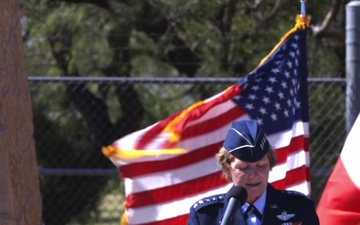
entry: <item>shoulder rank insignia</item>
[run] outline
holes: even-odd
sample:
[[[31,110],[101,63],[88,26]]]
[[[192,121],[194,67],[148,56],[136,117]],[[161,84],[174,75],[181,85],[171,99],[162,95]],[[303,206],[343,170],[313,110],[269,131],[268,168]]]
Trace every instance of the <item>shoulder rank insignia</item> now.
[[[224,199],[224,194],[220,194],[222,195],[217,195],[205,198],[202,199],[197,202],[193,205],[193,208],[200,208],[210,204],[213,204],[218,202],[222,202]]]
[[[295,216],[295,214],[289,214],[285,211],[284,211],[279,215],[277,215],[277,217],[279,220],[286,221]]]

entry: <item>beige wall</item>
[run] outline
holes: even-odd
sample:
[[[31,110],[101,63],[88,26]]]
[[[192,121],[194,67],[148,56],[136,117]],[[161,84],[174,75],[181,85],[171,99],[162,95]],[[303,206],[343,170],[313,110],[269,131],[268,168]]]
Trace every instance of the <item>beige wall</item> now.
[[[39,180],[37,163],[36,159],[33,135],[32,112],[30,95],[27,80],[27,75],[25,67],[19,6],[16,0],[0,0],[0,225],[36,225],[41,224],[41,200],[39,188]]]

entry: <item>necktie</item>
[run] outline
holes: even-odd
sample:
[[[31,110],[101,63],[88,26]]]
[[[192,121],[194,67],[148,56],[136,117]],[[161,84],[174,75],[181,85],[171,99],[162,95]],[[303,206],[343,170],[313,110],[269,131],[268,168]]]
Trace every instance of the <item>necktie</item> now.
[[[253,204],[250,204],[246,211],[245,210],[244,216],[245,220],[247,220],[249,216],[249,215],[253,213],[260,221],[262,221],[262,217],[263,217],[261,213],[258,210]]]

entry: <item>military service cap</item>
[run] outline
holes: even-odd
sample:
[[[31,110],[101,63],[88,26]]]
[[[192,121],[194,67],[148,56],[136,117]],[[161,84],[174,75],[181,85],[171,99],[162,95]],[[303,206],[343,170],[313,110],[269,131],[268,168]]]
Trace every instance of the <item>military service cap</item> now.
[[[233,122],[229,130],[224,142],[223,147],[230,153],[235,157],[241,160],[249,162],[254,162],[259,160],[264,157],[268,150],[270,146],[268,141],[264,133],[259,125],[256,120],[243,120]]]

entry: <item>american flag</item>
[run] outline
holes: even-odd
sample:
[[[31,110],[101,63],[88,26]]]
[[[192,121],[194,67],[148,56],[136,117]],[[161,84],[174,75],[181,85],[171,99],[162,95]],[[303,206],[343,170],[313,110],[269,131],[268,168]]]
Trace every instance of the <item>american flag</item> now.
[[[215,194],[224,193],[232,186],[221,176],[221,172],[216,162],[215,155],[221,147],[226,134],[232,122],[236,120],[256,119],[261,125],[268,138],[271,145],[276,151],[277,163],[270,174],[269,182],[278,188],[300,191],[306,195],[310,194],[309,152],[308,143],[309,131],[307,85],[306,43],[306,29],[307,19],[302,16],[297,16],[297,23],[262,61],[256,69],[222,92],[208,99],[199,102],[151,126],[128,135],[116,141],[103,151],[119,169],[120,173],[124,180],[126,201],[125,218],[122,223],[134,225],[183,225],[187,223],[188,213],[191,205],[200,199]],[[185,149],[187,153],[179,154],[161,154],[173,149]]]

